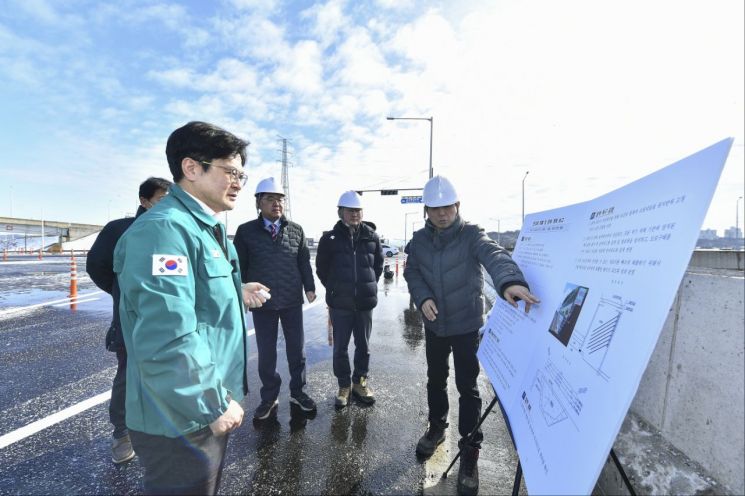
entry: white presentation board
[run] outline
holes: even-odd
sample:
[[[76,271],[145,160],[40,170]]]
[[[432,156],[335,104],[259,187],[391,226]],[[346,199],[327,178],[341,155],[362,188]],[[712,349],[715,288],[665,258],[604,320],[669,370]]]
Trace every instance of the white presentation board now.
[[[631,403],[685,271],[733,139],[726,139],[689,157],[595,200],[526,216],[513,256],[523,271],[533,293],[542,301],[527,314],[498,299],[488,316],[478,356],[501,401],[510,422],[529,494],[590,494],[594,486]]]

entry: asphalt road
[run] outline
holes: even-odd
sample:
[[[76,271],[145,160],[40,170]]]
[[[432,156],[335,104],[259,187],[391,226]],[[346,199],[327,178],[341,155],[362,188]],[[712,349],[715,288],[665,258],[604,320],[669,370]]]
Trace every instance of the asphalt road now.
[[[252,412],[259,404],[256,350],[249,318],[249,364],[251,393],[243,402],[247,421],[231,436],[221,490],[225,494],[455,494],[457,462],[447,480],[440,476],[457,452],[457,431],[451,428],[446,441],[429,461],[418,460],[413,449],[427,426],[426,383],[423,331],[417,312],[409,308],[409,296],[402,276],[379,284],[379,307],[374,311],[370,382],[378,401],[372,408],[356,404],[338,412],[333,407],[336,385],[332,370],[327,313],[320,284],[318,304],[307,305],[304,313],[307,362],[307,391],[318,403],[318,412],[312,419],[289,407],[287,385],[289,381],[282,338],[278,344],[278,366],[283,383],[277,417],[260,423],[251,422]],[[40,262],[30,257],[12,257],[0,267],[0,494],[127,494],[141,492],[142,471],[136,459],[120,466],[111,462],[107,396],[115,370],[115,356],[104,349],[104,337],[112,314],[109,295],[99,292],[85,274],[85,258],[77,258],[80,302],[74,312],[65,299],[69,290],[69,257],[47,258]],[[509,436],[497,408],[484,423],[485,440],[480,459],[481,494],[504,494],[512,491],[516,459]],[[457,427],[457,392],[450,378],[451,425]],[[485,407],[494,396],[482,373],[481,388]],[[55,423],[60,411],[65,418]]]

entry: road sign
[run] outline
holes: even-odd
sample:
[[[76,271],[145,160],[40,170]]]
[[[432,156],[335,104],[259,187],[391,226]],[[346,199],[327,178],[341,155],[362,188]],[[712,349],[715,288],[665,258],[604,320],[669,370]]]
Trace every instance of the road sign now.
[[[401,202],[402,204],[413,203],[422,203],[422,196],[402,196],[401,198]]]

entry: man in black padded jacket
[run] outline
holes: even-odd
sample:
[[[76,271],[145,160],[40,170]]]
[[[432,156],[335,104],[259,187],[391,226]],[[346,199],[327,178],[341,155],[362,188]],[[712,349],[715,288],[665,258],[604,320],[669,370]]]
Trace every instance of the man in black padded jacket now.
[[[112,446],[112,461],[117,464],[131,460],[135,454],[132,447],[125,421],[125,404],[127,355],[122,334],[119,316],[119,289],[113,269],[113,252],[118,241],[124,233],[140,215],[150,208],[166,195],[171,182],[161,178],[150,177],[139,186],[140,205],[135,216],[115,220],[106,224],[96,239],[87,256],[86,269],[89,276],[98,287],[112,296],[113,304],[112,322],[106,336],[106,348],[117,355],[118,366],[113,382],[109,413],[110,420],[114,427]]]
[[[333,368],[339,387],[335,403],[337,408],[343,408],[348,404],[350,393],[362,403],[373,404],[375,400],[373,393],[367,383],[370,354],[369,349],[372,321],[372,310],[377,304],[377,283],[383,271],[383,256],[379,237],[368,223],[362,221],[361,197],[354,191],[347,191],[341,195],[338,205],[339,220],[331,231],[324,233],[319,242],[316,260],[317,275],[326,289],[326,302],[329,308],[333,331]],[[350,336],[354,336],[355,349],[354,358],[354,370],[350,371],[348,348]]]

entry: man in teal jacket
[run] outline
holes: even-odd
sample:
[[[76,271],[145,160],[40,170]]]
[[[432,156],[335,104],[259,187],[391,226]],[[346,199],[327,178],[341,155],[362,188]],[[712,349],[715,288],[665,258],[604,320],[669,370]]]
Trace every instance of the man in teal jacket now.
[[[247,142],[209,123],[191,122],[171,133],[165,149],[174,182],[169,195],[135,222],[116,245],[114,267],[121,291],[120,318],[129,361],[127,372],[126,419],[133,445],[145,469],[144,483],[146,493],[214,494],[218,490],[229,433],[241,425],[244,410],[238,403],[247,393],[246,366],[246,339],[243,302],[252,307],[261,305],[264,300],[257,292],[264,286],[249,283],[242,291],[236,252],[231,243],[226,242],[225,228],[215,216],[234,207],[237,196],[247,179],[243,171]]]

